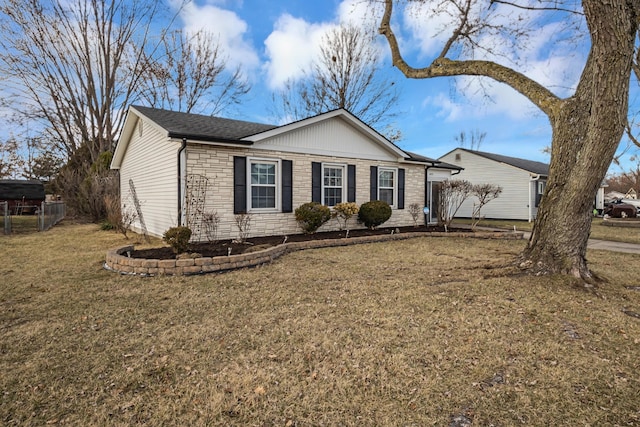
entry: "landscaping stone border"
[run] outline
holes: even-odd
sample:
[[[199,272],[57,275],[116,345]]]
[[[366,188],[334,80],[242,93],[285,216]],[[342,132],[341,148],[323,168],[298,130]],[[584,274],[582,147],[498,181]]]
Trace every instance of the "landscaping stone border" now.
[[[619,227],[640,228],[640,219],[636,218],[624,218],[626,219],[618,218],[607,218],[602,221],[602,225],[606,226]]]
[[[401,240],[418,237],[457,237],[518,240],[523,238],[523,232],[435,232],[431,233],[419,232],[403,233],[321,240],[313,240],[301,242],[290,242],[258,251],[243,254],[215,257],[188,258],[164,260],[155,259],[133,258],[128,255],[135,248],[131,245],[124,246],[110,250],[106,253],[105,269],[129,275],[151,276],[162,275],[168,276],[175,275],[179,276],[221,272],[265,264],[289,252],[308,249],[331,247],[396,240]]]

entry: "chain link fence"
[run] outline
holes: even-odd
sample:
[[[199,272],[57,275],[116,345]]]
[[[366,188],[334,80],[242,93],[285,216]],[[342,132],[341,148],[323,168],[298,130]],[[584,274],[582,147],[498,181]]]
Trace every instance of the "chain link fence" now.
[[[0,202],[0,213],[2,213],[1,218],[2,216],[3,231],[5,235],[11,234],[11,217],[8,205],[8,202],[4,201],[5,202]]]
[[[64,202],[58,201],[54,202],[42,202],[40,206],[36,211],[36,215],[19,215],[15,217],[27,220],[17,222],[20,226],[16,229],[16,233],[20,230],[28,230],[31,226],[33,230],[44,231],[48,230],[62,220],[66,214],[66,207]],[[3,232],[6,236],[13,232],[11,211],[8,202],[4,201],[0,203],[0,218],[2,221]],[[33,218],[33,221],[28,218]]]
[[[66,213],[66,208],[65,203],[60,201],[54,202],[42,202],[40,210],[38,214],[38,231],[44,231],[48,230],[63,219]]]

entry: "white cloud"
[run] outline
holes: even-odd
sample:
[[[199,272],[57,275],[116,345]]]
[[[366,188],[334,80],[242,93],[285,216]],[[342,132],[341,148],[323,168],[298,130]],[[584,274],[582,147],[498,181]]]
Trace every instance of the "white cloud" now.
[[[250,42],[245,39],[248,27],[247,23],[234,12],[217,7],[216,4],[228,4],[228,1],[221,0],[217,1],[210,1],[202,6],[192,2],[185,5],[179,14],[184,24],[185,32],[196,32],[202,30],[208,31],[215,35],[219,40],[220,47],[228,58],[228,65],[231,69],[241,65],[244,70],[258,68],[260,60],[256,51]]]
[[[272,88],[280,88],[289,79],[294,79],[300,77],[313,59],[318,54],[321,39],[334,24],[315,24],[309,23],[302,19],[286,14],[280,17],[274,27],[274,31],[265,39],[266,54],[269,59],[264,65],[268,76],[268,85]]]
[[[358,0],[343,0],[338,6],[336,14],[336,19],[338,23],[349,23],[358,26],[362,26],[374,31],[376,32],[384,9],[382,3],[372,3],[368,1]]]
[[[274,25],[274,29],[265,41],[265,54],[267,58],[264,68],[267,75],[267,84],[272,89],[277,89],[282,87],[285,81],[301,77],[304,70],[308,69],[313,59],[319,54],[321,41],[326,34],[340,25],[346,23],[362,27],[369,31],[376,31],[381,11],[380,7],[371,8],[369,2],[361,0],[344,0],[338,5],[334,18],[329,21],[313,23],[287,14],[282,14]],[[386,46],[380,44],[379,48],[386,52]]]

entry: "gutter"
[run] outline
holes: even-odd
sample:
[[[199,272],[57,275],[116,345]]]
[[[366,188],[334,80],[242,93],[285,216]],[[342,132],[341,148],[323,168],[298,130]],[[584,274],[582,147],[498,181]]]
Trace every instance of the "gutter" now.
[[[182,226],[182,162],[181,160],[182,154],[185,150],[187,145],[187,139],[183,137],[181,146],[177,154],[177,178],[178,189],[177,193],[178,197],[177,204],[178,211],[177,216],[178,220],[177,221],[178,226]]]

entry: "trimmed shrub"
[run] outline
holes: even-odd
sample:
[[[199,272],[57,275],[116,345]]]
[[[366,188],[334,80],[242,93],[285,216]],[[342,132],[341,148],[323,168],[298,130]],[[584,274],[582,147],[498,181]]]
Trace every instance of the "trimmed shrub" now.
[[[356,203],[352,202],[344,202],[336,204],[333,208],[333,215],[337,220],[341,229],[348,229],[348,221],[359,212],[359,207]]]
[[[328,207],[316,202],[308,202],[295,209],[295,218],[302,230],[307,234],[312,234],[321,226],[331,218],[331,212]]]
[[[163,241],[170,245],[173,249],[176,254],[184,253],[187,250],[192,231],[187,227],[181,226],[169,228],[163,235]]]
[[[390,206],[387,202],[379,200],[367,202],[360,206],[359,213],[359,221],[363,223],[368,229],[374,229],[385,222],[391,217],[392,211]]]

